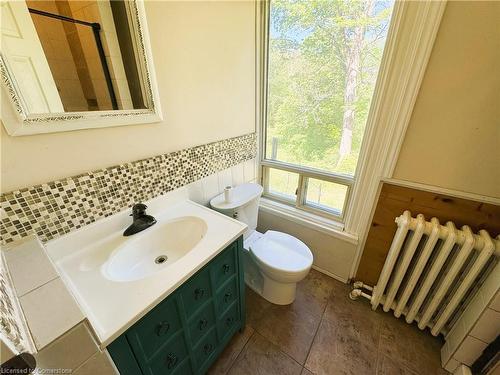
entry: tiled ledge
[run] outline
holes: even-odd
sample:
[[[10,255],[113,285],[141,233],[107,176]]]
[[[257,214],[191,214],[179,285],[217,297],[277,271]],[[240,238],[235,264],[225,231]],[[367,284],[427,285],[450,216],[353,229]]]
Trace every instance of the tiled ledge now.
[[[4,266],[2,272],[2,277],[5,281],[5,290],[1,291],[2,300],[8,300],[7,306],[13,306],[2,311],[2,321],[0,327],[3,334],[12,341],[13,346],[19,351],[38,352],[85,319],[77,303],[67,289],[38,239],[34,235],[2,250],[2,262]],[[16,332],[18,337],[9,337],[8,332]]]
[[[1,212],[0,239],[2,244],[13,242],[34,233],[44,242],[60,236],[94,222],[99,219],[117,213],[139,201],[145,201],[238,164],[255,157],[257,149],[255,133],[245,135],[166,154],[103,169],[76,176],[7,193],[0,195]]]
[[[91,373],[98,373],[104,375],[114,375],[118,374],[106,350],[101,351],[87,320],[76,302],[57,272],[40,241],[34,236],[30,236],[5,248],[1,251],[3,268],[1,276],[4,288],[0,289],[2,307],[12,307],[1,310],[2,316],[0,327],[2,339],[15,354],[26,352],[32,353],[36,359],[37,373],[46,373],[54,369],[60,369],[76,375],[83,375]]]

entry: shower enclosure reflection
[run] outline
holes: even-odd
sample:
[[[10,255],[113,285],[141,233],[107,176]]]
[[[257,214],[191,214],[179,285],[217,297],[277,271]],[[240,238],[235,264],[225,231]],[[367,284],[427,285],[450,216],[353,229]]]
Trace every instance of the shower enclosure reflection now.
[[[125,1],[94,0],[88,1],[58,0],[2,1],[2,57],[11,74],[25,109],[29,114],[144,109],[148,107],[144,86],[145,77],[139,62],[141,52],[137,42],[136,32],[131,21],[133,16]]]

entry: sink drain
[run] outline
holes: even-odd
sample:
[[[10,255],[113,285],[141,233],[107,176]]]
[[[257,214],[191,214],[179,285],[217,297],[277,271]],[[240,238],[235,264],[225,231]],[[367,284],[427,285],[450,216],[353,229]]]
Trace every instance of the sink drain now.
[[[161,264],[165,262],[166,260],[167,262],[168,257],[164,255],[163,255],[156,257],[155,262],[157,264]]]

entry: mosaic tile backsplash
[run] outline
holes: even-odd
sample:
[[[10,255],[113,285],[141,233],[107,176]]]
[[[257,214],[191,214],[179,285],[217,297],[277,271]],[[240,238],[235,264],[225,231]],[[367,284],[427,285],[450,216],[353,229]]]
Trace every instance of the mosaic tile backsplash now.
[[[130,207],[136,202],[145,201],[248,160],[255,158],[257,149],[255,133],[220,141],[91,172],[76,176],[7,193],[0,195],[1,215],[0,240],[2,244],[13,242],[34,233],[45,242]]]

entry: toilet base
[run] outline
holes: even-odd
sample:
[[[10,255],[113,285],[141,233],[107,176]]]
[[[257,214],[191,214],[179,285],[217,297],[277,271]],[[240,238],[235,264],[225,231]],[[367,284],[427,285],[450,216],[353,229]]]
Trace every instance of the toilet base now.
[[[263,274],[264,282],[263,281],[262,297],[274,304],[281,305],[287,305],[293,303],[295,299],[296,291],[296,287],[297,283],[283,283],[277,282]]]
[[[248,249],[265,235],[256,231],[254,231],[245,239],[244,244],[243,258],[245,273],[245,282],[247,286],[268,301],[274,304],[281,305],[288,305],[294,302],[296,294],[297,283],[305,278],[309,271],[310,267],[301,273],[290,275],[282,274],[276,275],[279,279],[294,282],[280,282],[273,278],[271,278],[266,274],[265,270],[261,269],[251,253]]]
[[[296,288],[296,283],[280,283],[269,278],[260,271],[257,266],[250,257],[247,251],[244,251],[245,279],[246,284],[248,287],[271,303],[281,305],[286,305],[291,304],[295,300]]]

